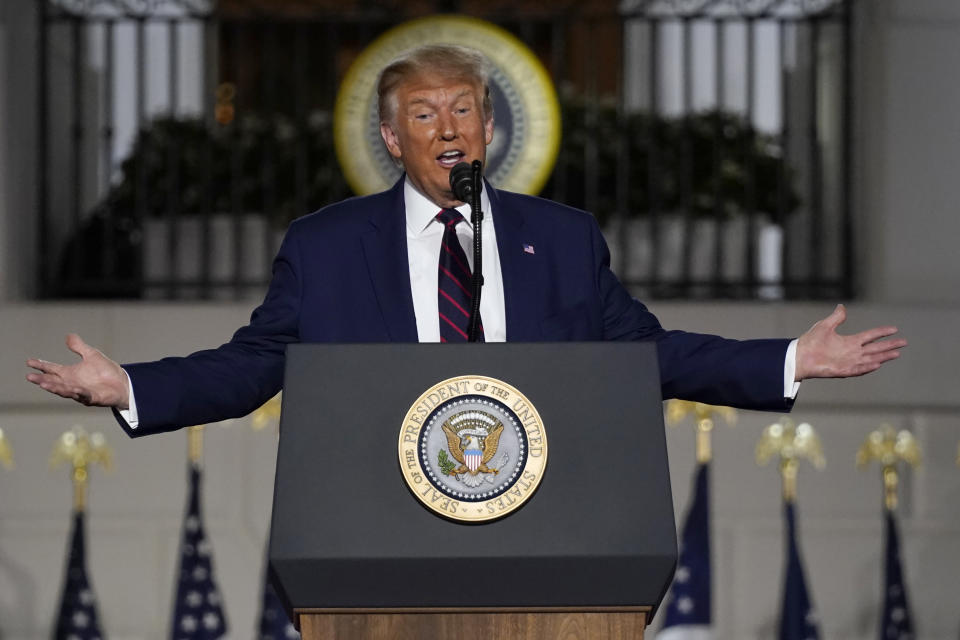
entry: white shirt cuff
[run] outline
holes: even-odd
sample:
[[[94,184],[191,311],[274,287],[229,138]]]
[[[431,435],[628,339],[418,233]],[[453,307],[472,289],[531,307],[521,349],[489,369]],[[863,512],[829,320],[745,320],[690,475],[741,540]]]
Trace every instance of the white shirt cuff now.
[[[124,371],[128,385],[128,409],[119,409],[117,410],[119,414],[127,423],[131,429],[136,429],[139,423],[135,397],[131,379],[125,370]]]
[[[798,339],[794,339],[789,343],[785,358],[784,367],[784,388],[783,398],[795,399],[798,393],[800,386],[800,381],[795,381],[796,363],[796,355]],[[133,406],[132,397],[131,391],[131,406]]]

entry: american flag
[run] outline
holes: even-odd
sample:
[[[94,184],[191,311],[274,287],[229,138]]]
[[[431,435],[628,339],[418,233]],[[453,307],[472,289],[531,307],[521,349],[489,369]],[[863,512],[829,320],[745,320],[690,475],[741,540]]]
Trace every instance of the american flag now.
[[[535,250],[534,245],[528,243],[524,243],[523,246],[523,251],[528,254],[535,255]]]
[[[780,619],[779,640],[819,640],[820,636],[818,621],[806,584],[803,565],[797,540],[795,504],[788,500],[785,504],[785,515],[787,551],[787,562]]]
[[[913,640],[915,636],[910,609],[908,602],[900,555],[899,535],[896,521],[893,512],[887,508],[885,515],[886,523],[886,552],[884,590],[884,602],[879,635],[880,640]]]
[[[667,599],[665,620],[662,629],[657,636],[657,640],[707,640],[713,637],[711,622],[711,574],[709,500],[709,464],[702,463],[697,466],[692,499],[682,531],[678,566]]]
[[[268,571],[264,564],[264,584],[258,640],[299,640],[300,636],[287,614],[278,595],[269,580]]]
[[[100,630],[96,605],[96,598],[87,577],[85,557],[85,519],[83,510],[74,511],[73,527],[64,583],[54,637],[57,640],[99,640],[104,637]]]
[[[171,640],[212,640],[224,636],[228,627],[220,593],[214,581],[211,544],[206,537],[201,518],[199,500],[201,474],[198,466],[191,463],[189,471],[190,486],[188,507],[184,521],[180,549],[180,557],[177,588],[170,634]]]

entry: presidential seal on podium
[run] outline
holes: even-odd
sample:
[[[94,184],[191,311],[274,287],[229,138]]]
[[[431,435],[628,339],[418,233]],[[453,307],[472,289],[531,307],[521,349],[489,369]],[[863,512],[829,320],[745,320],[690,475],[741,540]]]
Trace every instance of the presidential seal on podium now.
[[[446,15],[415,19],[390,29],[365,48],[349,68],[338,91],[333,120],[336,155],[349,185],[357,194],[364,195],[389,189],[400,176],[402,171],[387,151],[381,139],[377,106],[376,85],[380,72],[393,60],[408,50],[427,44],[457,44],[480,50],[491,61],[490,88],[494,107],[495,135],[487,150],[485,176],[495,187],[520,193],[537,194],[548,179],[559,149],[561,124],[559,104],[552,81],[535,54],[513,35],[492,23],[464,16]]]
[[[484,522],[502,517],[519,508],[533,495],[541,480],[547,460],[547,441],[542,420],[531,402],[515,388],[505,382],[485,376],[462,376],[441,381],[423,393],[411,407],[404,419],[399,436],[399,460],[402,474],[409,488],[419,501],[438,515],[463,522]]]

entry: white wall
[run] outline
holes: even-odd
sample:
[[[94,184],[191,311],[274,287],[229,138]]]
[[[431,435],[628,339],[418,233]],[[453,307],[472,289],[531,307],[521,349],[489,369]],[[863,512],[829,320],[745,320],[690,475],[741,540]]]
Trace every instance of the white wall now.
[[[957,243],[960,231],[956,168],[960,162],[960,83],[956,82],[960,56],[957,38],[960,33],[960,4],[947,0],[899,1],[863,4],[866,14],[859,33],[864,49],[859,85],[859,155],[862,172],[859,208],[865,241],[860,245],[863,269],[862,280],[872,298],[908,303],[954,304],[959,302]]]
[[[110,474],[94,471],[90,507],[90,569],[107,629],[114,638],[162,638],[169,613],[178,533],[185,496],[185,433],[175,433],[130,441],[105,410],[87,409],[48,396],[24,381],[22,361],[30,355],[69,361],[61,336],[71,328],[122,361],[135,361],[220,343],[248,314],[245,305],[113,304],[109,305],[25,304],[0,309],[4,373],[0,379],[0,423],[15,448],[18,469],[0,474],[0,627],[11,638],[39,638],[46,635],[55,608],[69,523],[70,491],[66,470],[49,471],[46,461],[56,436],[76,422],[103,431],[116,451],[116,470]],[[851,332],[894,318],[913,343],[900,361],[871,377],[843,382],[811,381],[803,385],[793,418],[812,422],[822,435],[829,466],[823,473],[804,468],[800,478],[801,531],[812,590],[825,624],[826,638],[872,638],[879,596],[880,484],[876,469],[864,474],[854,469],[854,453],[867,433],[884,422],[914,429],[926,450],[926,466],[905,480],[903,500],[905,563],[922,638],[955,638],[958,625],[950,576],[960,568],[960,472],[953,464],[960,432],[960,400],[951,392],[953,363],[960,360],[960,344],[931,341],[928,337],[960,324],[960,310],[915,310],[893,305],[851,305]],[[716,606],[722,638],[770,638],[776,621],[782,551],[777,471],[753,464],[753,447],[761,430],[778,416],[742,411],[737,428],[717,430],[714,475]],[[205,505],[218,573],[235,638],[246,638],[256,615],[261,552],[267,525],[275,459],[273,434],[253,432],[245,420],[208,430]],[[741,336],[795,335],[830,309],[821,305],[654,305],[665,325]],[[677,513],[684,513],[693,465],[690,425],[670,430],[668,442]]]
[[[804,463],[800,470],[798,507],[801,545],[806,560],[808,584],[823,624],[823,638],[855,639],[875,638],[879,612],[882,560],[881,479],[876,466],[862,472],[855,468],[855,453],[868,433],[884,423],[913,430],[924,448],[924,466],[904,477],[900,506],[905,573],[919,639],[955,639],[960,628],[956,589],[951,578],[960,568],[960,471],[955,464],[960,433],[960,399],[951,391],[956,379],[954,363],[960,352],[957,341],[947,344],[929,339],[960,321],[960,309],[913,309],[900,305],[858,304],[850,306],[849,333],[894,319],[911,344],[899,361],[871,376],[848,381],[809,381],[803,384],[791,419],[811,422],[822,438],[828,466],[821,472]],[[718,621],[718,639],[776,638],[783,560],[779,473],[774,466],[757,468],[753,450],[763,428],[778,419],[778,415],[741,411],[737,427],[718,426],[714,436],[713,495],[714,610]],[[703,326],[727,335],[794,335],[830,308],[816,305],[748,306],[655,305],[663,322],[671,326]],[[676,513],[685,514],[694,463],[692,425],[667,430]]]
[[[925,465],[905,478],[902,513],[904,561],[920,639],[955,639],[960,625],[956,579],[960,566],[960,470],[955,465],[960,429],[960,395],[956,391],[960,317],[960,263],[953,248],[960,235],[960,182],[956,178],[960,86],[955,82],[960,46],[960,9],[950,0],[859,2],[857,49],[856,198],[859,276],[868,295],[850,307],[849,332],[893,321],[912,342],[902,359],[870,377],[842,382],[805,382],[793,418],[813,422],[823,438],[829,466],[823,471],[801,470],[799,503],[801,536],[812,592],[824,622],[825,637],[855,640],[874,638],[878,613],[881,547],[880,482],[876,471],[855,471],[852,457],[866,433],[884,422],[914,429],[925,449]],[[56,436],[75,422],[104,431],[116,452],[116,469],[110,474],[93,471],[89,529],[90,574],[100,599],[104,625],[111,638],[163,639],[171,607],[174,565],[185,494],[185,433],[176,433],[133,441],[126,438],[105,411],[85,409],[47,396],[23,380],[27,355],[69,360],[62,334],[74,329],[115,357],[127,361],[181,353],[222,342],[249,315],[248,305],[74,304],[11,303],[0,300],[0,423],[12,442],[18,466],[13,472],[0,469],[0,634],[6,640],[48,638],[60,586],[69,525],[70,493],[66,470],[48,471],[47,458]],[[774,638],[783,554],[777,471],[755,468],[752,451],[757,436],[776,415],[742,412],[736,429],[720,428],[715,438],[714,497],[715,606],[720,638]],[[276,444],[271,434],[252,432],[245,421],[208,430],[205,499],[207,522],[234,639],[251,637],[258,604],[261,555],[270,504]],[[0,192],[0,278],[8,298],[19,298],[30,275],[30,243],[21,240],[32,226],[32,163],[22,164],[35,114],[22,108],[32,94],[28,84],[5,84],[0,90],[6,106],[4,187]],[[665,325],[737,336],[796,335],[831,309],[829,304],[688,304],[653,304]],[[668,443],[677,513],[685,512],[693,461],[692,438],[688,427],[669,430]],[[27,83],[31,65],[9,64],[31,57],[29,33],[5,31],[6,75]],[[0,4],[0,17],[30,16],[29,3]],[[17,86],[20,98],[12,101],[8,86]]]
[[[0,473],[0,632],[3,638],[39,638],[48,636],[59,595],[72,496],[67,469],[49,470],[47,460],[58,434],[75,424],[104,432],[115,451],[115,468],[112,474],[93,469],[89,507],[89,571],[99,599],[104,629],[112,638],[164,638],[170,613],[179,531],[186,495],[186,433],[132,441],[124,435],[106,410],[90,410],[40,394],[23,380],[23,361],[27,353],[39,353],[50,359],[70,360],[61,336],[67,324],[111,354],[133,361],[218,343],[230,337],[231,328],[245,321],[248,310],[237,307],[212,306],[68,305],[10,305],[0,309],[4,371],[0,385],[0,424],[14,448],[17,469]],[[207,430],[204,511],[213,545],[216,575],[223,591],[233,638],[249,638],[259,603],[259,577],[271,502],[276,443],[274,432],[252,432],[248,420]]]

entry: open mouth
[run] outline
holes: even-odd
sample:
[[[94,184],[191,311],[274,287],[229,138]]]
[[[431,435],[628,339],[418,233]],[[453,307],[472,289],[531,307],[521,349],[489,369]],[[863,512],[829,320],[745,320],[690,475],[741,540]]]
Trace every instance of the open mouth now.
[[[449,150],[437,156],[437,160],[440,165],[446,168],[451,168],[464,159],[465,153],[459,150]]]

